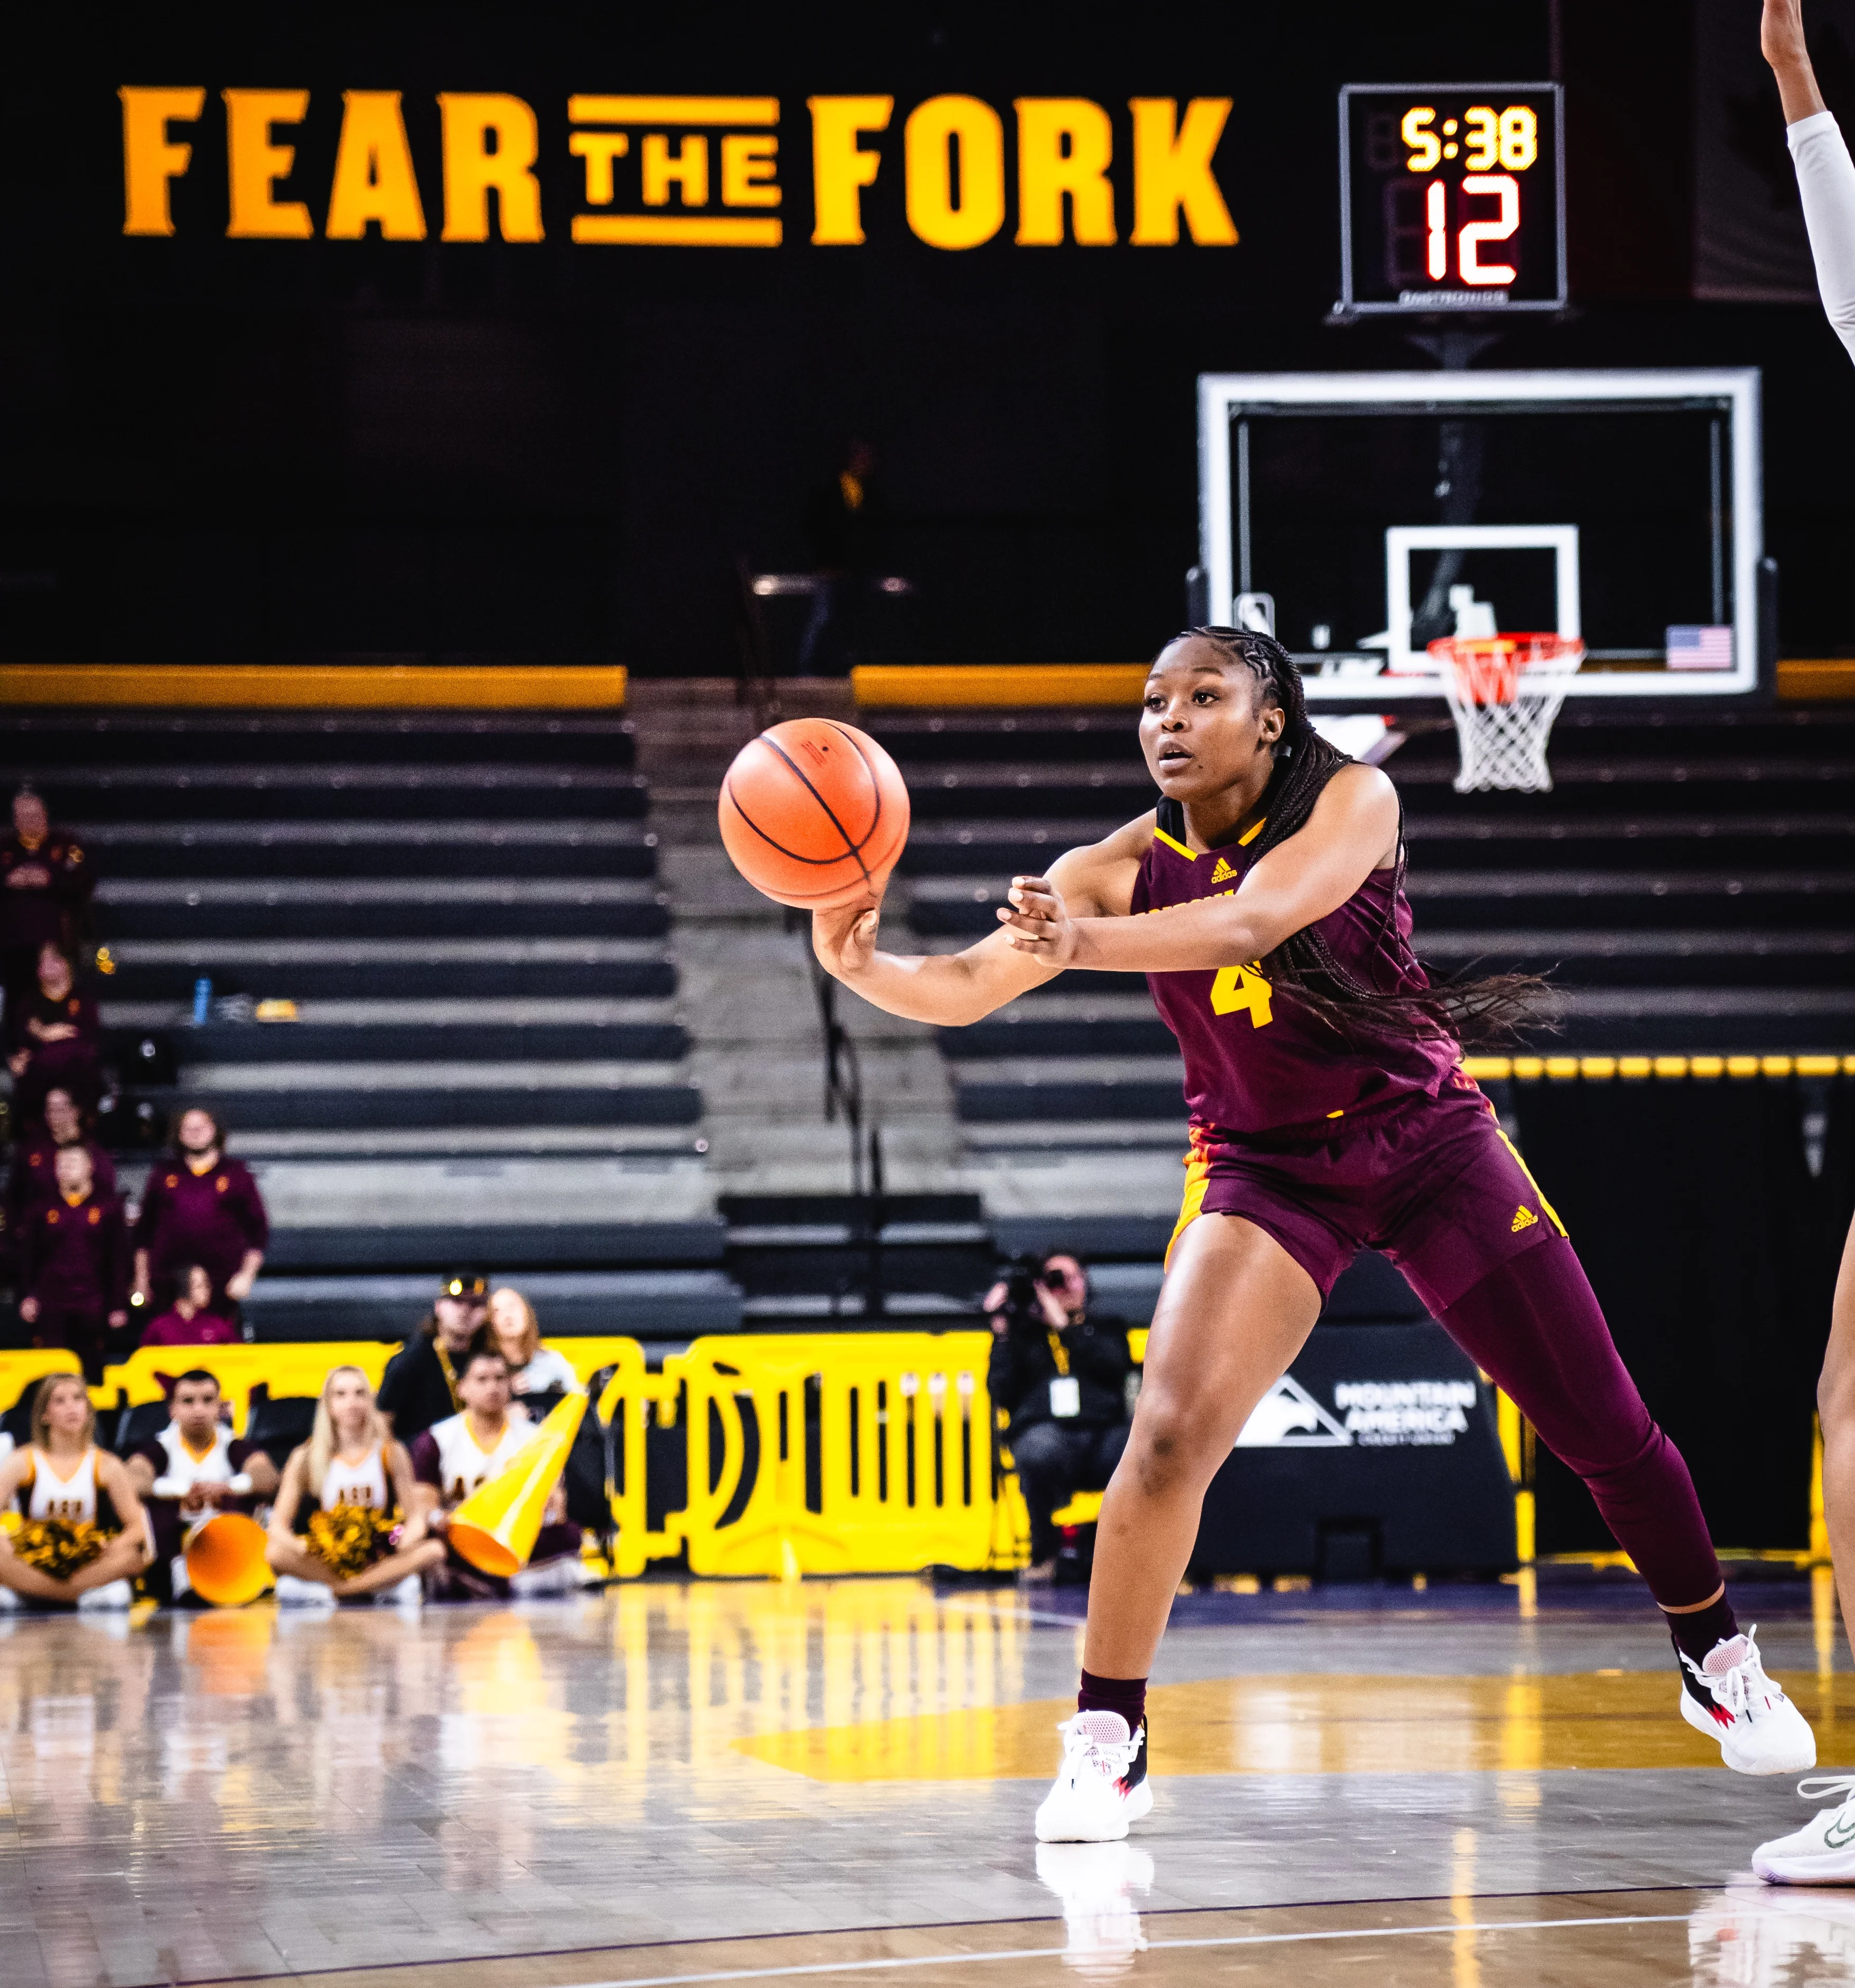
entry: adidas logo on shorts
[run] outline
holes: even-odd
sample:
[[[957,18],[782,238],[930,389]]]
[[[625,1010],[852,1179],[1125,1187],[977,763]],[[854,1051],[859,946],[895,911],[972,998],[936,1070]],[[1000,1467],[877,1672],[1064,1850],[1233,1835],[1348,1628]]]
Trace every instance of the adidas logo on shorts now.
[[[1536,1224],[1539,1218],[1531,1209],[1522,1205],[1517,1208],[1510,1226],[1511,1232],[1518,1233]]]

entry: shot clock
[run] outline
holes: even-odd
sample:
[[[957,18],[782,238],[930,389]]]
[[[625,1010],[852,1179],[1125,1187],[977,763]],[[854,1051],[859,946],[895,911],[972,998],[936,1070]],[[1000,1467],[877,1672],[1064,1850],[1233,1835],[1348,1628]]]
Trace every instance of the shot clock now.
[[[1433,86],[1346,85],[1340,96],[1342,279],[1340,315],[1562,309],[1566,293],[1559,88],[1553,83]]]

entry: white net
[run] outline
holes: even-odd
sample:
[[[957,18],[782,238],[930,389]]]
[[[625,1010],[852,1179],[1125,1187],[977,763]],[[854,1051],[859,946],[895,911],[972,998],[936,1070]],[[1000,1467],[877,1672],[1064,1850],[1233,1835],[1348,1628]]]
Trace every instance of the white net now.
[[[1458,734],[1461,767],[1454,784],[1457,791],[1547,791],[1553,784],[1546,755],[1551,729],[1583,656],[1583,644],[1558,637],[1524,636],[1444,639],[1429,645],[1441,668],[1441,688]]]

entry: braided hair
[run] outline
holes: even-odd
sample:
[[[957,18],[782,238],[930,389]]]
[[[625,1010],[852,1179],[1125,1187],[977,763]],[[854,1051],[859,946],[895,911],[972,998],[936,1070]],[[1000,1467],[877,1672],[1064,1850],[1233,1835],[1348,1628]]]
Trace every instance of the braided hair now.
[[[1270,979],[1352,1043],[1447,1036],[1468,1045],[1510,1042],[1538,1013],[1550,989],[1537,975],[1509,973],[1471,979],[1434,979],[1428,987],[1381,988],[1361,980],[1342,965],[1316,925],[1291,934],[1263,962]],[[1263,632],[1205,625],[1185,631],[1172,641],[1194,639],[1211,644],[1227,662],[1247,669],[1265,700],[1281,708],[1286,722],[1274,748],[1274,768],[1263,797],[1265,819],[1252,855],[1259,858],[1305,827],[1329,780],[1352,759],[1315,730],[1309,718],[1299,668],[1280,641]],[[1401,979],[1416,962],[1395,923],[1406,868],[1401,796],[1394,868],[1373,939],[1377,955]]]

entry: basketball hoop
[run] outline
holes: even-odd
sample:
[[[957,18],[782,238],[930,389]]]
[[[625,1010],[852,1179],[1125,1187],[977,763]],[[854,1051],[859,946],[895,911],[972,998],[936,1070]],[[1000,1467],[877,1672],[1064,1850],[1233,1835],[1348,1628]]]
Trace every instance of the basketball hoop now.
[[[1443,691],[1458,735],[1461,767],[1454,784],[1459,793],[1500,789],[1531,792],[1550,790],[1552,784],[1545,753],[1552,726],[1586,651],[1583,641],[1551,633],[1442,637],[1427,645],[1439,669]]]

